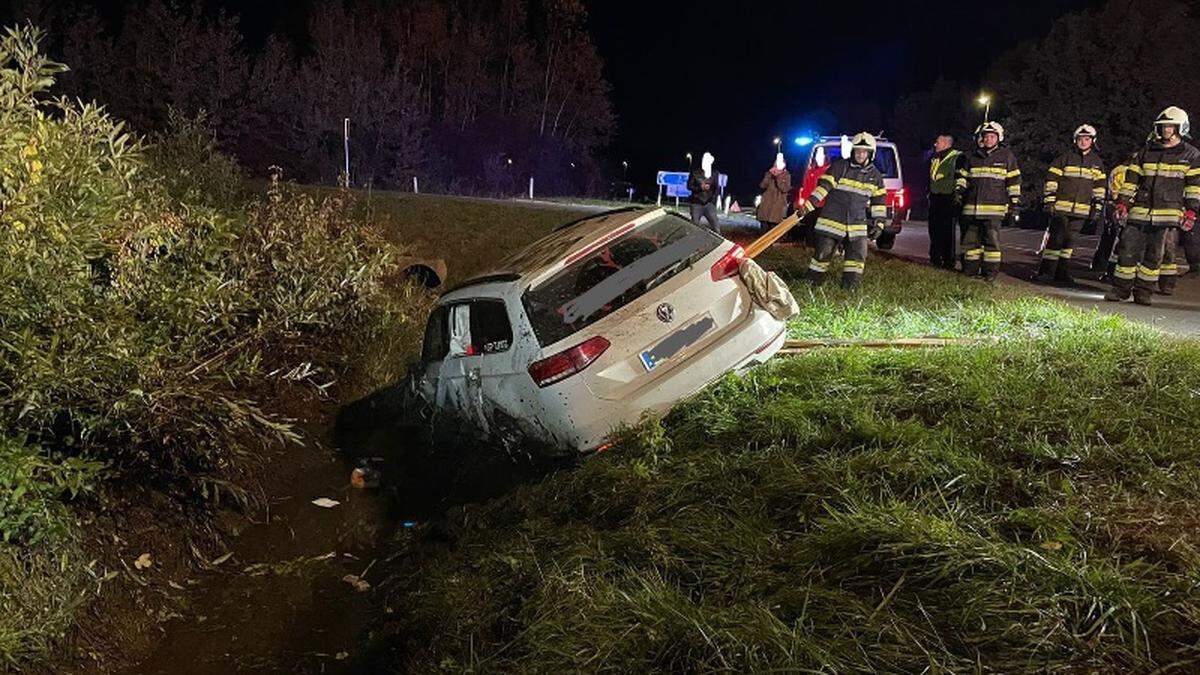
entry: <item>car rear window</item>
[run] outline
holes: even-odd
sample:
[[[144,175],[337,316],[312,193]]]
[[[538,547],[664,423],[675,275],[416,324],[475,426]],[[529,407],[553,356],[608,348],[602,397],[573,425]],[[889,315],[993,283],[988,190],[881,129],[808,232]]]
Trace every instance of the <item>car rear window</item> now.
[[[889,146],[878,147],[875,154],[874,163],[884,178],[890,178],[894,179],[899,177],[898,163],[894,146]],[[826,162],[830,162],[841,157],[841,149],[839,144],[819,146],[825,155]]]
[[[546,281],[523,294],[523,303],[540,345],[545,346],[570,336],[633,301],[651,289],[676,275],[713,251],[723,240],[714,233],[696,226],[678,215],[667,214],[642,225],[575,261]]]

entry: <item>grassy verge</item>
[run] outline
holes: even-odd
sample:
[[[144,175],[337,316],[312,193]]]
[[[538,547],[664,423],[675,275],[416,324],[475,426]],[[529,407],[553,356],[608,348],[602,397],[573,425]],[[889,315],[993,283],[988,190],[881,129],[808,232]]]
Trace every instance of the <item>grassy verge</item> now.
[[[1112,318],[1101,318],[910,265],[876,259],[869,264],[864,292],[851,296],[832,289],[804,297],[792,334],[808,336],[995,335],[1007,338],[990,344],[921,351],[837,350],[777,361],[741,379],[728,378],[668,414],[627,431],[614,449],[496,500],[455,510],[442,528],[401,535],[385,587],[391,615],[381,626],[378,655],[389,666],[408,669],[683,671],[731,670],[918,671],[1148,671],[1161,668],[1193,669],[1200,658],[1200,531],[1190,503],[1199,489],[1200,348]],[[806,263],[781,250],[767,262],[793,274]]]
[[[1114,328],[1122,323],[1118,318],[1098,313],[1079,312],[1051,299],[1022,293],[1019,289],[1003,285],[989,286],[982,282],[967,282],[955,273],[923,267],[883,255],[869,257],[861,291],[854,293],[843,292],[838,285],[839,264],[832,265],[828,283],[814,291],[804,282],[808,261],[808,256],[793,249],[776,248],[765,253],[760,261],[786,279],[800,302],[801,314],[791,321],[790,335],[795,338],[830,338],[885,339],[905,337],[991,337],[1009,339],[1021,337],[1052,336],[1068,329],[1095,326]]]

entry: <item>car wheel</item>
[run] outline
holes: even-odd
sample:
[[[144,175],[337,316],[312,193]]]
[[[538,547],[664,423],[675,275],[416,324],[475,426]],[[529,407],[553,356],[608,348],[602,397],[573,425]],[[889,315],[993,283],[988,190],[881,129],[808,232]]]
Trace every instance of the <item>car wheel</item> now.
[[[880,250],[889,250],[893,248],[895,242],[896,234],[894,233],[885,233],[887,232],[881,234],[876,240],[876,247]]]

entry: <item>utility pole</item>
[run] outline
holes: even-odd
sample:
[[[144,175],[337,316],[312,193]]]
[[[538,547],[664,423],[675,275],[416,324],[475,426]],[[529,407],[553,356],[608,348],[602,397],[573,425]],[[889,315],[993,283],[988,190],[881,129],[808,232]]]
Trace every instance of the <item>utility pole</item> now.
[[[344,175],[345,185],[348,189],[351,183],[350,176],[349,143],[349,117],[344,117]]]

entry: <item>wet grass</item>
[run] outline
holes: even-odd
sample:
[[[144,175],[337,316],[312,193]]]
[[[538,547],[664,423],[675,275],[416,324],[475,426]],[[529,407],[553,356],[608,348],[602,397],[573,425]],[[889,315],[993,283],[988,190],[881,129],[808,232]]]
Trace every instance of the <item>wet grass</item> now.
[[[742,379],[728,377],[668,414],[622,433],[614,449],[489,502],[451,510],[444,523],[400,535],[383,588],[388,611],[374,642],[376,665],[406,670],[569,671],[661,671],[1106,672],[1191,671],[1200,663],[1200,528],[1193,504],[1200,477],[1200,346],[1127,323],[902,263],[874,258],[859,295],[828,289],[800,297],[803,311],[791,328],[795,337],[889,337],[935,335],[989,335],[1005,338],[985,344],[913,351],[842,349],[777,360]],[[767,264],[792,275],[806,263],[787,251],[771,253]]]
[[[1108,315],[1075,311],[1058,301],[1023,293],[1020,289],[1002,284],[990,286],[981,281],[969,281],[954,273],[921,266],[872,252],[860,292],[844,292],[839,287],[840,263],[834,262],[825,285],[813,291],[804,280],[808,262],[808,253],[795,248],[776,248],[763,255],[760,262],[769,269],[773,269],[788,281],[801,306],[801,313],[791,321],[790,336],[799,339],[823,338],[882,339],[906,337],[994,337],[1007,339],[1055,334],[1067,328],[1100,325],[1112,327],[1121,321]]]

